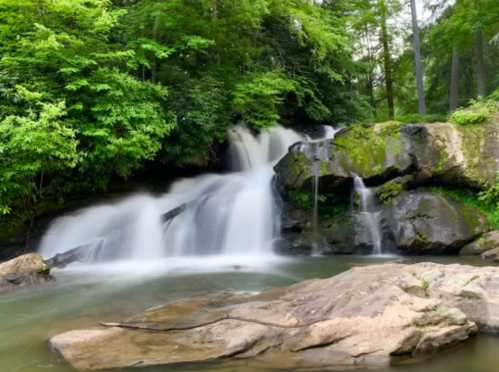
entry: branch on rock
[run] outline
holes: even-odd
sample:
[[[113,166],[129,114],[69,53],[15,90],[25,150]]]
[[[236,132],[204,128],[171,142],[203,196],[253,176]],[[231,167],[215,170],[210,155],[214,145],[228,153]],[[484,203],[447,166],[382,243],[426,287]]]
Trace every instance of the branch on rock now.
[[[105,239],[101,238],[96,242],[95,241],[77,247],[69,250],[63,253],[57,254],[51,258],[44,261],[51,268],[64,268],[69,264],[75,262],[81,262],[85,261],[89,254],[90,249],[95,251],[92,253],[97,253],[102,247],[104,240]]]
[[[179,206],[163,214],[161,217],[162,222],[165,223],[173,219],[183,212],[187,209],[189,203],[184,203]]]
[[[212,320],[207,321],[191,325],[181,326],[159,327],[152,327],[145,324],[122,323],[118,322],[100,322],[99,325],[106,327],[115,327],[133,330],[142,330],[158,332],[162,332],[179,331],[190,330],[203,327],[227,320],[231,320],[250,323],[253,323],[265,326],[287,329],[295,329],[308,327],[327,320],[329,319],[320,319],[305,323],[293,325],[281,324],[262,321],[258,320],[227,315],[223,315]]]

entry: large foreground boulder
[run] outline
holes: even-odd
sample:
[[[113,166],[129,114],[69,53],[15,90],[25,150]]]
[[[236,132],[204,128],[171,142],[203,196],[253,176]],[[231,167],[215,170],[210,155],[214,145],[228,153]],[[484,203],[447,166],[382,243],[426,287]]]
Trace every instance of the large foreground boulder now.
[[[41,284],[53,280],[53,278],[50,274],[50,270],[48,266],[40,255],[36,253],[30,253],[18,257],[0,264],[0,293],[23,287]]]
[[[403,193],[392,200],[388,212],[391,216],[392,229],[398,249],[406,254],[455,254],[465,245],[487,231],[488,227],[486,218],[475,208],[458,203],[450,198],[441,194],[427,191],[411,191]]]
[[[50,338],[50,345],[74,367],[81,370],[135,367],[166,364],[204,362],[226,358],[254,358],[284,368],[302,367],[307,368],[347,365],[356,366],[393,364],[403,358],[431,352],[462,342],[479,330],[499,332],[499,268],[422,263],[414,265],[388,264],[355,268],[329,279],[307,281],[288,287],[269,290],[256,295],[227,292],[190,299],[151,309],[125,321],[105,324],[92,329],[70,331]]]

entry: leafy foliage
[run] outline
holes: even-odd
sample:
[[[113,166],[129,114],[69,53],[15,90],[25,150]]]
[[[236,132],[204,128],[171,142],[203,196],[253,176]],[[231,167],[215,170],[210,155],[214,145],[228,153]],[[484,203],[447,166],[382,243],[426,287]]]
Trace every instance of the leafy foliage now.
[[[484,101],[473,101],[469,107],[463,108],[456,111],[451,115],[451,120],[457,124],[462,125],[470,125],[482,123],[486,121],[490,118],[492,114],[498,111],[499,107],[498,103],[493,100],[488,100]]]

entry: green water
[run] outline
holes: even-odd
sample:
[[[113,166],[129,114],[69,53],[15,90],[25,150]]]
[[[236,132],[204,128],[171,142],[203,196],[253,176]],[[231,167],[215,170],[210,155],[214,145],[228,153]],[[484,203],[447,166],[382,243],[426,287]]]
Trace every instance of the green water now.
[[[185,266],[152,275],[124,275],[128,271],[133,271],[133,267],[120,271],[108,272],[104,269],[95,271],[77,270],[63,270],[56,273],[57,283],[49,288],[22,291],[0,297],[0,372],[69,372],[71,368],[49,351],[47,339],[53,335],[69,330],[93,326],[100,321],[115,321],[139,311],[177,299],[222,290],[233,290],[260,291],[271,287],[288,285],[304,279],[332,276],[353,266],[393,260],[389,258],[375,259],[364,257],[325,257],[292,259],[261,266],[254,262],[249,265],[242,261],[239,266],[211,263],[209,269],[203,270],[201,263],[194,271]],[[497,372],[499,368],[499,337],[479,336],[458,347],[420,361],[378,370],[386,372]],[[242,372],[257,370],[270,370],[254,361],[227,361],[200,365],[144,368],[139,370],[145,372],[180,371],[227,371]],[[460,259],[439,258],[430,260],[449,263]],[[470,264],[480,264],[479,260],[473,260]]]

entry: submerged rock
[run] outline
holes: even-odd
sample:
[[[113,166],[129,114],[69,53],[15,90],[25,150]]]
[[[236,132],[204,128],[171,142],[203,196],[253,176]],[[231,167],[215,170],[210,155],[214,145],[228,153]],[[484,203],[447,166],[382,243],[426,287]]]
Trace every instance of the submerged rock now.
[[[487,231],[487,220],[476,208],[460,204],[442,194],[423,191],[412,191],[403,193],[392,200],[389,209],[391,215],[392,227],[397,247],[400,251],[410,254],[451,254],[459,252],[460,248]]]
[[[499,331],[499,268],[421,263],[412,265],[388,264],[354,268],[330,279],[310,280],[288,287],[269,290],[256,295],[227,292],[184,300],[167,305],[150,309],[125,321],[105,324],[93,329],[70,331],[50,338],[50,345],[74,367],[80,370],[133,367],[182,363],[204,362],[226,358],[253,358],[285,368],[301,367],[308,368],[342,365],[362,366],[394,364],[402,357],[409,357],[438,350],[464,341],[480,329],[495,332]]]
[[[53,280],[53,278],[50,274],[50,270],[48,266],[40,255],[36,253],[32,253],[23,255],[0,264],[0,293],[23,287],[41,284]]]

